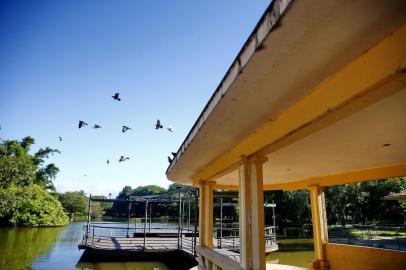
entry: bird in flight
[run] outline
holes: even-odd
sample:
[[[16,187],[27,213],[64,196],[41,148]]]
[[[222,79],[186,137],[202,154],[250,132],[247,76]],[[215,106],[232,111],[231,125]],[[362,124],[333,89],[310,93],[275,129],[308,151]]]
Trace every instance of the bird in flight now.
[[[86,125],[87,127],[88,124],[81,120],[79,122],[79,127],[78,125],[79,129],[85,126]]]
[[[158,119],[155,125],[155,129],[162,129],[163,127],[161,124],[160,120]]]
[[[58,137],[60,142],[61,141],[63,140],[61,136]]]
[[[167,127],[167,130],[170,132],[174,132],[175,130],[175,128],[171,126]]]
[[[121,156],[119,160],[119,162],[123,162],[130,159],[131,158],[127,157]]]
[[[129,127],[127,126],[122,126],[122,132],[124,133],[129,130],[133,130]]]
[[[114,100],[121,101],[121,98],[119,98],[119,93],[115,93],[112,97]]]
[[[172,159],[168,156],[168,159],[169,163],[172,163]]]
[[[96,124],[95,124],[93,128],[96,129],[102,128],[100,125]]]
[[[87,174],[84,174],[84,177],[87,177]]]
[[[110,161],[108,159],[106,163],[109,164],[110,164]]]

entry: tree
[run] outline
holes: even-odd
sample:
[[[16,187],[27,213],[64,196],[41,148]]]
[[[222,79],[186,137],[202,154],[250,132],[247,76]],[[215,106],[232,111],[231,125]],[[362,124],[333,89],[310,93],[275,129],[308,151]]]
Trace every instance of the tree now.
[[[110,202],[93,202],[92,205],[92,217],[100,217],[106,214],[112,207],[112,203]],[[97,199],[107,199],[107,197],[106,196],[96,195],[94,196],[92,196],[92,198]]]
[[[8,140],[0,144],[0,187],[6,187],[12,184],[27,186],[31,184],[37,184],[47,189],[55,191],[55,186],[53,185],[53,181],[59,171],[55,164],[51,163],[49,164],[45,164],[45,159],[56,153],[60,153],[58,149],[53,149],[49,147],[41,148],[33,155],[29,153],[32,145],[36,142],[33,138],[28,136],[24,138],[19,142],[16,140]]]
[[[11,185],[6,188],[0,188],[0,220],[2,223],[6,223],[14,225],[27,226],[47,226],[64,225],[68,222],[68,218],[64,212],[61,204],[55,197],[51,195],[39,185],[33,184],[28,186],[23,186]]]
[[[178,189],[183,188],[188,186],[176,183],[171,183],[173,184],[169,185],[167,192],[168,190],[168,192]]]
[[[88,202],[88,200],[83,191],[76,191],[72,192],[66,192],[62,194],[59,195],[59,199],[62,205],[68,214],[71,221],[72,221],[75,215],[78,216],[85,216],[87,212]]]
[[[127,216],[128,212],[128,208],[126,203],[120,202],[114,202],[111,208],[108,213],[109,215],[114,216]],[[127,200],[132,193],[132,191],[133,191],[131,186],[125,186],[119,193],[116,199]]]
[[[141,196],[154,195],[158,195],[166,192],[166,189],[156,185],[148,185],[146,186],[140,186],[133,190],[131,194],[133,196]]]

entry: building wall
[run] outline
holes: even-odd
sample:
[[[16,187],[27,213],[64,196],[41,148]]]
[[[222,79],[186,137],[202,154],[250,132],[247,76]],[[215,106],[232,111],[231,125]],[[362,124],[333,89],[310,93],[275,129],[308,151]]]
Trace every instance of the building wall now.
[[[326,244],[326,256],[331,270],[376,270],[380,269],[389,270],[399,270],[406,269],[406,252],[375,248],[337,244],[330,244]]]

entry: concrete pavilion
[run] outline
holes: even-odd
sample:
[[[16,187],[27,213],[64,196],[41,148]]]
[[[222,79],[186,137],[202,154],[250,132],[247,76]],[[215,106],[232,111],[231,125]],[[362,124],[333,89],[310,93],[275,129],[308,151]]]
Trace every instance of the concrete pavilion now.
[[[361,0],[353,1],[331,0],[275,0],[266,10],[188,134],[167,170],[168,180],[197,187],[200,191],[200,269],[265,269],[263,191],[268,190],[283,190],[306,189],[310,190],[315,254],[314,263],[310,266],[316,269],[401,269],[406,266],[406,254],[399,251],[329,243],[326,224],[323,188],[327,186],[406,175],[406,0]],[[216,253],[213,247],[213,192],[217,189],[238,190],[240,203],[240,266]]]

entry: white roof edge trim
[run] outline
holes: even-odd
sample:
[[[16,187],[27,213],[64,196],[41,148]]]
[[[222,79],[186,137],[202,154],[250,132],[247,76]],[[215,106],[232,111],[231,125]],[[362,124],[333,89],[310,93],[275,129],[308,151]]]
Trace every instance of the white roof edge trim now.
[[[282,17],[293,0],[273,0],[263,14],[245,43],[218,86],[184,140],[177,152],[176,156],[172,161],[165,172],[168,174],[187,149],[188,146],[192,141],[194,137],[203,125],[222,98],[230,88],[235,80],[236,80],[244,67],[252,57],[254,53],[262,48],[262,43],[263,41],[273,29],[277,27],[278,22]]]

